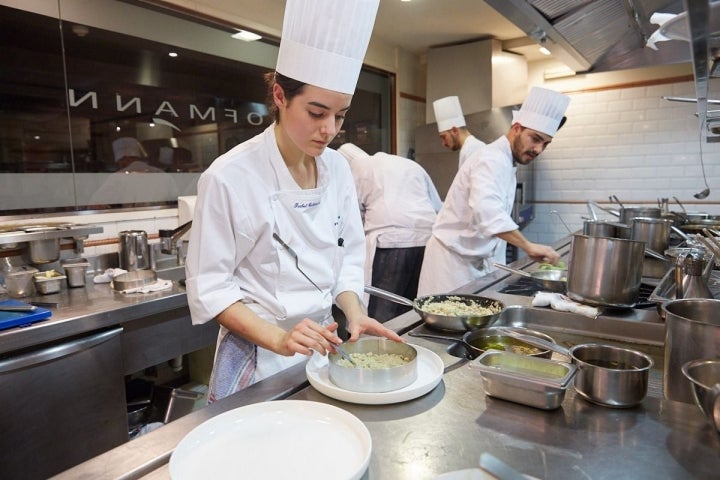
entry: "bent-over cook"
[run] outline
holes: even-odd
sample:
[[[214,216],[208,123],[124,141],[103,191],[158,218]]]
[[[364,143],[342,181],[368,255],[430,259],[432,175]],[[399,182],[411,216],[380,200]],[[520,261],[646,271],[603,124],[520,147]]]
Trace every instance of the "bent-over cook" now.
[[[426,313],[449,316],[477,316],[490,315],[498,313],[502,310],[502,306],[498,303],[494,303],[488,306],[483,306],[479,303],[455,296],[451,296],[446,299],[441,301],[435,301],[431,298],[422,305],[422,311]]]

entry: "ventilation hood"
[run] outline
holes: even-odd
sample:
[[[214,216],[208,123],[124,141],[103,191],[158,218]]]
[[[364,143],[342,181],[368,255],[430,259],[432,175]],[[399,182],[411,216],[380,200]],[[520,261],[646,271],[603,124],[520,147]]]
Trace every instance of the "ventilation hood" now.
[[[603,72],[667,64],[692,62],[697,98],[688,100],[697,102],[700,131],[707,141],[720,141],[720,110],[708,111],[708,105],[716,102],[708,97],[720,98],[720,92],[710,92],[710,77],[720,77],[720,0],[485,0],[488,4],[519,27],[530,37],[550,50],[554,56],[576,72]],[[654,13],[673,14],[677,17],[659,26],[649,20]],[[646,46],[651,36],[655,37],[659,34],[671,41],[661,41],[654,49]]]
[[[537,42],[543,44],[554,56],[576,72],[600,72],[636,68],[653,65],[687,62],[691,60],[690,51],[686,42],[664,42],[658,51],[645,47],[647,40],[659,26],[650,22],[651,15],[656,12],[679,14],[685,10],[683,0],[486,0],[487,3]]]

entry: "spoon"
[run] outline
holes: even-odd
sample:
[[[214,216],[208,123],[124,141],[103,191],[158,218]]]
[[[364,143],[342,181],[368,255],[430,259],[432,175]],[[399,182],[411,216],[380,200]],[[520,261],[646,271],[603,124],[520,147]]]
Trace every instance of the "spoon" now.
[[[357,365],[353,359],[351,357],[342,347],[338,345],[334,345],[335,350],[341,355],[341,357],[349,362],[354,366],[357,367]]]

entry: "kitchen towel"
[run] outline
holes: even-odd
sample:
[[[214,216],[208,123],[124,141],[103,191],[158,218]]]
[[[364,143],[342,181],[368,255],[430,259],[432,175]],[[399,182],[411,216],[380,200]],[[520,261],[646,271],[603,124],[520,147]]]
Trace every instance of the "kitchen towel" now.
[[[532,306],[537,307],[545,307],[549,306],[553,309],[561,311],[576,313],[592,318],[596,318],[600,312],[598,308],[578,303],[559,293],[543,292],[537,292],[532,301]]]
[[[152,293],[169,289],[172,287],[172,281],[163,279],[157,279],[154,283],[138,287],[123,290],[120,292],[126,294],[137,293]]]
[[[128,271],[123,269],[117,268],[107,268],[103,274],[96,275],[93,279],[93,283],[109,283],[115,277],[119,275],[127,272]]]

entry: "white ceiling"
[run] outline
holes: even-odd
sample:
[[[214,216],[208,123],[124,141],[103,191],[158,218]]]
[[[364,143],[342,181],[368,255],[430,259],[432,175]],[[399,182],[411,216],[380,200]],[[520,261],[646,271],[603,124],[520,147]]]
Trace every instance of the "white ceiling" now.
[[[374,28],[373,35],[387,43],[399,46],[406,50],[419,55],[425,54],[429,48],[487,38],[493,38],[504,41],[519,39],[517,42],[509,42],[505,48],[524,55],[530,61],[548,57],[539,53],[537,45],[533,43],[529,46],[509,46],[530,41],[523,32],[481,0],[413,0],[406,2],[399,0],[381,0]],[[244,26],[249,29],[256,28],[269,27],[279,33],[281,29],[285,0],[197,0],[220,13],[224,11],[249,20]]]

